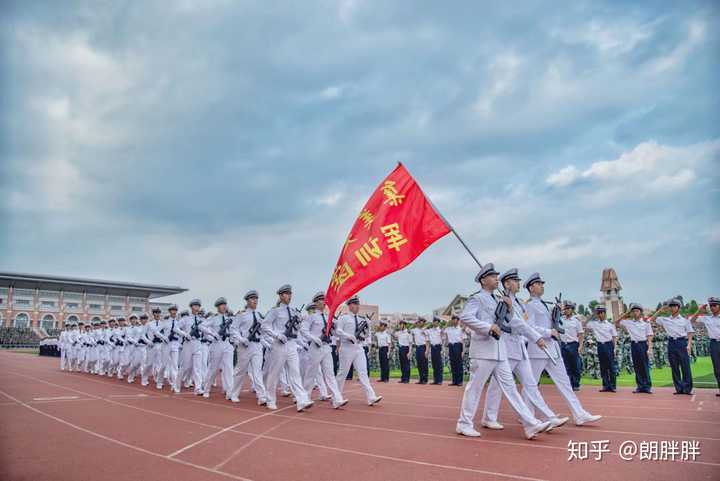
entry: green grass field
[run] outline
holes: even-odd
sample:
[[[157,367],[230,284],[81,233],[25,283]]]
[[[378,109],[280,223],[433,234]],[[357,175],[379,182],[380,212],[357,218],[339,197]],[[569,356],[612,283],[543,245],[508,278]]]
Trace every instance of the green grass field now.
[[[717,388],[710,357],[699,357],[691,366],[693,377],[694,386],[698,388]],[[672,387],[672,379],[670,367],[668,366],[658,369],[652,369],[651,374],[652,384],[656,387]],[[634,374],[623,372],[617,378],[617,385],[627,387],[635,387],[635,381]],[[590,377],[582,376],[581,385],[601,386],[601,379],[594,379]],[[389,373],[391,378],[400,378],[400,370],[393,370]],[[552,384],[552,380],[545,375],[541,379],[541,384]],[[417,369],[411,369],[411,379],[416,380],[418,379]],[[444,379],[446,383],[451,378],[448,368],[445,369]],[[371,371],[371,378],[379,378],[379,371]],[[430,369],[430,382],[432,382],[432,369]]]

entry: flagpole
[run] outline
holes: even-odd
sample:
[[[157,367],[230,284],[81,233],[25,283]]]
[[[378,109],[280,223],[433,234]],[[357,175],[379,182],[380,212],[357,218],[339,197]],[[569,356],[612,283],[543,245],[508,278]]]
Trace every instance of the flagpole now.
[[[462,238],[451,224],[447,220],[444,215],[440,212],[430,198],[427,196],[428,201],[435,211],[442,219],[446,225],[465,249],[472,258],[477,263],[478,267],[482,268],[482,264],[480,262]]]

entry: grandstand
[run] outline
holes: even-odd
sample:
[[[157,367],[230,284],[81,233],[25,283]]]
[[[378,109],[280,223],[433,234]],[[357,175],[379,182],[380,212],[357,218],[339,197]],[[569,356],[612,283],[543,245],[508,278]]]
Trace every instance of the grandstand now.
[[[32,328],[0,327],[0,347],[3,348],[28,347],[37,347],[42,339],[40,337]]]

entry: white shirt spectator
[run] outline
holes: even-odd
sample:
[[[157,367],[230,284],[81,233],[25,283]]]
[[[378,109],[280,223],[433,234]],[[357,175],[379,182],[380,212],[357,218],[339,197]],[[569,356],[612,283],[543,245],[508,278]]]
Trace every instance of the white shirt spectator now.
[[[658,317],[656,320],[657,324],[664,328],[668,336],[675,338],[682,338],[687,337],[687,334],[695,332],[689,320],[682,316],[679,315],[675,317]]]
[[[394,335],[398,342],[399,346],[408,347],[412,345],[412,337],[411,333],[407,330],[395,331]]]
[[[375,333],[376,343],[379,347],[389,347],[390,344],[392,339],[391,338],[390,334],[386,331],[380,331],[382,332],[377,332]]]
[[[624,319],[618,323],[626,329],[632,341],[638,342],[641,341],[646,341],[648,336],[653,336],[653,331],[651,325],[644,320]]]
[[[708,335],[711,339],[720,340],[720,316],[705,315],[698,318],[698,322],[700,322],[704,324],[706,328]]]
[[[431,345],[442,345],[442,329],[439,327],[433,327],[426,330],[426,333],[429,339]]]
[[[560,340],[565,343],[579,342],[579,334],[583,333],[584,329],[581,322],[576,316],[573,316],[569,318],[563,318],[563,327],[565,332],[562,334],[560,334]]]
[[[462,343],[467,337],[462,327],[458,325],[459,326],[449,326],[445,328],[445,336],[446,334],[448,344]]]
[[[613,337],[617,337],[617,331],[614,325],[608,321],[591,320],[586,324],[586,328],[592,331],[597,342],[600,343],[611,342]]]

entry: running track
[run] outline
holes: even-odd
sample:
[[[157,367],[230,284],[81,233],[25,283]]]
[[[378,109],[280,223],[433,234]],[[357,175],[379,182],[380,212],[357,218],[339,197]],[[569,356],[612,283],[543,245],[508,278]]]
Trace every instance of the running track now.
[[[585,427],[568,426],[526,442],[513,412],[503,403],[500,420],[506,426],[504,431],[481,430],[484,437],[472,439],[453,434],[462,390],[447,386],[376,384],[376,390],[385,397],[378,407],[367,407],[357,382],[345,383],[351,403],[343,410],[332,410],[327,403],[318,403],[310,412],[297,414],[287,399],[279,398],[279,411],[271,412],[256,406],[251,393],[243,392],[241,404],[230,404],[215,393],[209,400],[187,394],[175,395],[104,377],[58,371],[58,359],[0,351],[0,478],[6,481],[37,480],[99,481],[125,479],[186,481],[191,480],[223,480],[282,481],[469,480],[621,480],[684,481],[720,479],[720,398],[715,397],[715,390],[697,390],[695,397],[673,396],[670,389],[657,389],[653,396],[635,395],[626,387],[613,394],[598,393],[596,387],[585,386],[579,395],[586,409],[605,416],[597,425]],[[624,441],[698,440],[702,454],[694,462],[622,460],[617,454],[620,444]],[[568,461],[568,441],[610,441],[610,452],[600,460]],[[553,385],[541,387],[547,402],[558,412],[567,415],[568,411]]]

